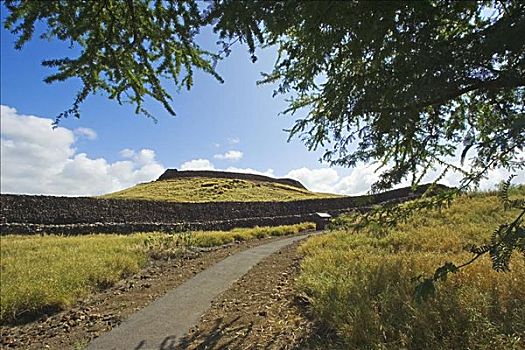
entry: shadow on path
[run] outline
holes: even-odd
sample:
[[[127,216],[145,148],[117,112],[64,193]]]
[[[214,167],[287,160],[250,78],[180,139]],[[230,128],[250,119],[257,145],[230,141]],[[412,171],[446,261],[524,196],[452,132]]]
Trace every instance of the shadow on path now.
[[[225,342],[221,343],[220,348],[238,348],[251,333],[254,325],[247,325],[233,326],[240,318],[239,316],[227,323],[222,319],[217,319],[213,328],[206,332],[196,332],[181,339],[176,349],[186,349],[193,344],[193,348],[197,350],[211,349],[215,349],[219,342],[223,339],[224,331],[225,329],[236,334],[236,337],[232,337]]]

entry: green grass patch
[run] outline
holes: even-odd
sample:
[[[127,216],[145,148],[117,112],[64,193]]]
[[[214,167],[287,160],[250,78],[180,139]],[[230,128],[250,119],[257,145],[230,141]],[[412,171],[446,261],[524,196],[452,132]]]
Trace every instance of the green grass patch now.
[[[378,235],[373,232],[354,233],[339,231],[310,239],[300,247],[306,256],[302,263],[302,271],[297,284],[298,291],[309,297],[315,315],[323,325],[334,331],[341,343],[340,347],[351,349],[451,349],[520,348],[525,340],[525,260],[523,255],[514,252],[510,273],[500,273],[493,271],[488,255],[437,285],[436,297],[422,303],[415,302],[413,278],[421,274],[428,276],[444,263],[449,261],[459,263],[467,261],[473,256],[464,250],[467,245],[485,243],[500,223],[514,220],[518,211],[504,211],[497,197],[491,193],[458,197],[449,208],[442,211],[430,211],[419,213],[387,235]],[[525,186],[513,191],[516,196],[525,198]]]
[[[287,201],[307,199],[330,198],[340,197],[339,195],[313,192],[288,185],[278,183],[235,179],[197,178],[179,178],[181,179],[164,180],[141,184],[121,191],[100,196],[99,198],[114,199],[157,200],[163,201],[186,202],[214,202],[237,201]]]
[[[235,229],[231,231],[214,231],[173,234],[159,233],[140,233],[129,235],[102,234],[79,236],[56,236],[52,235],[36,236],[2,236],[0,240],[1,261],[0,266],[0,319],[2,323],[11,322],[17,319],[31,318],[46,310],[50,311],[64,309],[75,303],[78,298],[84,297],[90,293],[109,287],[122,278],[138,272],[150,258],[171,258],[179,255],[191,246],[208,247],[226,244],[235,240],[246,240],[261,236],[261,231],[266,236],[281,236],[315,228],[312,222],[294,225],[268,228]]]

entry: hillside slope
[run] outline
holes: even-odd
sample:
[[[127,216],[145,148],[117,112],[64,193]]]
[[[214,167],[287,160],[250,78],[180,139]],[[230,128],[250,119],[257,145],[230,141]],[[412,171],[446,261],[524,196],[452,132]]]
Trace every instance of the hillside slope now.
[[[219,178],[197,177],[185,177],[175,179],[159,180],[148,183],[140,184],[124,190],[104,195],[98,198],[115,199],[131,199],[154,200],[181,202],[215,202],[238,201],[287,201],[307,199],[330,198],[340,197],[339,195],[313,192],[293,186],[275,182]]]

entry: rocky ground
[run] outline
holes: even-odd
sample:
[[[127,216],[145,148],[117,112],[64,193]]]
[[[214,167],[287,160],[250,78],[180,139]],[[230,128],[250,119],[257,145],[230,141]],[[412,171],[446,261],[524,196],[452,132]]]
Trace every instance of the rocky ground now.
[[[308,306],[304,299],[297,297],[293,290],[294,279],[297,274],[301,257],[297,251],[296,243],[265,259],[229,289],[217,298],[212,307],[202,318],[200,323],[185,338],[180,348],[186,349],[284,349],[315,348],[321,345],[326,337],[308,317]],[[23,325],[1,327],[1,349],[82,349],[93,339],[117,326],[122,320],[206,268],[230,255],[251,247],[266,243],[277,238],[271,238],[231,245],[204,252],[193,252],[169,261],[154,260],[141,272],[104,291],[78,302],[72,309],[42,318],[34,322]]]
[[[181,344],[181,348],[188,349],[326,349],[326,341],[330,341],[330,347],[336,346],[337,341],[315,324],[309,316],[309,308],[307,300],[297,295],[294,289],[294,281],[299,271],[299,265],[302,257],[297,251],[297,246],[301,243],[296,243],[265,259],[214,301],[212,308],[202,316],[200,323],[190,331]]]

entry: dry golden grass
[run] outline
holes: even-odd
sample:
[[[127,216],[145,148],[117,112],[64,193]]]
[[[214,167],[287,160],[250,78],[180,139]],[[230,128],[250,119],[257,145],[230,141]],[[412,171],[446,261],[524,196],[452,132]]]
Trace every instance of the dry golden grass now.
[[[302,263],[302,271],[297,286],[300,293],[305,293],[310,299],[313,310],[319,321],[337,333],[345,349],[516,349],[525,346],[525,256],[514,252],[510,273],[500,273],[492,270],[489,256],[440,282],[435,297],[423,303],[416,302],[414,296],[414,278],[420,275],[428,275],[445,262],[463,263],[473,256],[462,249],[467,245],[484,243],[500,223],[514,219],[516,211],[504,211],[495,195],[481,194],[476,196],[464,196],[457,199],[451,207],[441,212],[426,212],[418,214],[386,236],[378,236],[371,232],[354,233],[338,231],[310,239],[300,247],[306,256]],[[521,197],[525,196],[525,186],[514,193]]]
[[[186,202],[214,202],[237,201],[288,201],[306,199],[329,198],[340,197],[339,195],[322,193],[317,193],[284,184],[268,182],[233,179],[203,178],[182,178],[178,179],[156,181],[137,185],[133,187],[117,192],[104,195],[98,198],[116,199],[157,200],[163,201]]]
[[[271,236],[288,235],[315,228],[312,222],[288,226],[247,228],[228,231],[205,231],[177,234],[155,233],[140,233],[129,235],[102,234],[79,236],[20,236],[14,235],[2,236],[0,242],[1,259],[0,272],[0,323],[8,322],[25,315],[40,312],[47,309],[55,310],[66,308],[88,294],[112,285],[123,277],[138,272],[150,257],[156,258],[175,257],[190,246],[208,247],[220,245],[234,241]]]
[[[124,276],[137,272],[146,260],[146,255],[140,248],[145,235],[139,234],[130,236],[110,235],[95,235],[71,237],[51,236],[1,236],[1,258],[0,321],[9,320],[45,309],[61,309],[74,303],[76,299],[96,290],[113,284]]]

